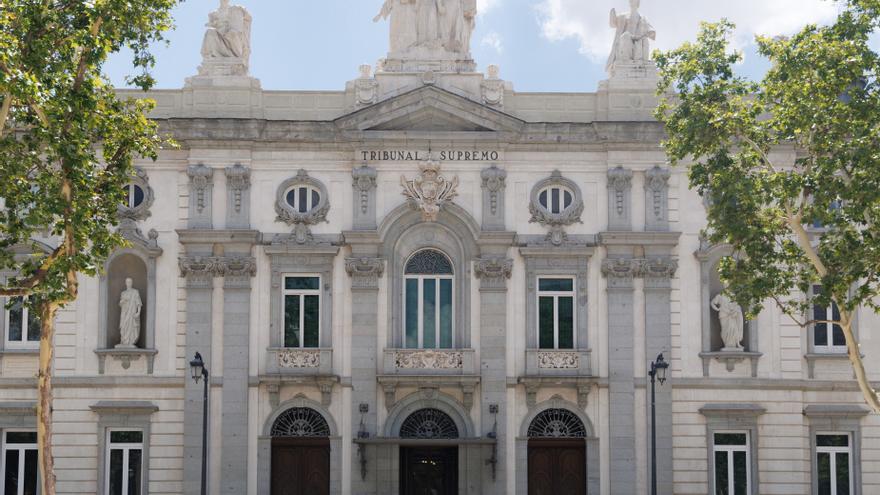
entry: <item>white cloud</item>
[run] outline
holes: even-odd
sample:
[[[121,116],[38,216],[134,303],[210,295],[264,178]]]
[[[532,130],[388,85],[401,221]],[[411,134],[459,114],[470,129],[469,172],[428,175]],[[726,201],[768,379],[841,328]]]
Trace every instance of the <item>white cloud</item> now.
[[[499,33],[493,31],[488,33],[483,37],[481,41],[481,45],[489,46],[494,49],[497,53],[501,54],[503,51],[503,42],[502,38]]]
[[[695,38],[701,21],[716,21],[725,16],[737,25],[735,42],[736,47],[743,47],[752,42],[755,34],[773,35],[793,33],[805,24],[827,22],[834,19],[838,11],[837,3],[826,0],[642,0],[641,12],[651,23],[657,32],[656,48],[668,50]],[[628,2],[621,0],[542,0],[537,8],[544,36],[553,41],[569,38],[579,39],[581,52],[596,61],[604,60],[608,55],[612,44],[614,31],[609,26],[609,11],[615,7],[620,12],[629,11]]]
[[[477,0],[477,11],[479,15],[481,15],[486,13],[500,4],[502,0]]]

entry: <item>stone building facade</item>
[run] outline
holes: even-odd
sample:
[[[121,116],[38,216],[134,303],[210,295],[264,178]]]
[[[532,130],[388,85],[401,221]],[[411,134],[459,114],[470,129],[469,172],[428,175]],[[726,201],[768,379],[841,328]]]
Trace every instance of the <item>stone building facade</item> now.
[[[55,418],[58,493],[199,494],[203,386],[190,378],[189,361],[198,351],[210,369],[209,492],[215,494],[324,493],[360,495],[402,493],[531,494],[552,492],[621,495],[650,492],[649,363],[662,352],[671,363],[668,381],[657,388],[658,493],[880,494],[880,419],[868,414],[832,328],[801,328],[769,306],[755,321],[745,322],[741,349],[725,349],[711,301],[722,290],[716,265],[731,249],[701,242],[706,209],[681,168],[670,168],[660,144],[664,131],[653,118],[655,75],[649,60],[618,61],[595,93],[520,93],[493,68],[476,73],[470,60],[420,55],[390,59],[336,91],[267,91],[247,73],[246,59],[208,59],[182,90],[154,90],[155,118],[181,145],[139,165],[119,227],[132,246],[113,254],[100,278],[83,278],[78,301],[58,315]],[[11,472],[25,479],[34,420],[36,351],[26,334],[28,315],[13,308],[5,312],[0,367],[0,423],[7,494]],[[120,347],[118,295],[128,277],[142,297],[141,338],[134,348]],[[880,380],[880,341],[870,335],[879,318],[867,309],[857,317],[870,376]],[[779,150],[777,160],[795,160],[794,151]]]

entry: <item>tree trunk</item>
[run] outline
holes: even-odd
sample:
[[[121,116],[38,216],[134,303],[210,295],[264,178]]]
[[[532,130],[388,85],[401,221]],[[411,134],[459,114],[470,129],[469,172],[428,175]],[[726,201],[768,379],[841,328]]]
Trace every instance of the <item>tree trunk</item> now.
[[[847,312],[841,311],[841,327],[845,335],[848,351],[848,355],[853,367],[860,390],[864,396],[867,403],[875,413],[880,413],[880,397],[875,389],[873,389],[865,370],[864,365],[859,346],[852,329],[852,316]]]
[[[56,482],[54,470],[54,457],[52,451],[52,418],[53,412],[52,405],[53,401],[52,384],[52,368],[54,347],[55,317],[57,306],[53,303],[42,303],[41,308],[41,330],[39,363],[37,417],[38,451],[41,485],[41,495],[55,495]]]

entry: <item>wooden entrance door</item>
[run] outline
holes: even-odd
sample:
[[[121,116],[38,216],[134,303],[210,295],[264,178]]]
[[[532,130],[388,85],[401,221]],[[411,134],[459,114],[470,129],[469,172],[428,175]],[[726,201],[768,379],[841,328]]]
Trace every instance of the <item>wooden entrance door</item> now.
[[[454,495],[458,493],[458,447],[445,448],[403,447],[400,450],[400,477],[401,495]]]
[[[586,495],[586,451],[583,439],[573,440],[536,440],[529,440],[528,451],[528,495]]]
[[[272,481],[271,485],[272,495],[330,495],[330,444],[328,438],[304,439],[295,439],[277,438],[272,440]]]

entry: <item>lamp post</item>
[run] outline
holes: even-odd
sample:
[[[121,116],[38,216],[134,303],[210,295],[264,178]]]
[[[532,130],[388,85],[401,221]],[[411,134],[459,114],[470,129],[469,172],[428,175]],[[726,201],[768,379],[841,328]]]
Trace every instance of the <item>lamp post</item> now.
[[[207,430],[208,410],[209,372],[206,368],[202,357],[200,353],[196,352],[194,359],[190,362],[192,377],[197,385],[203,377],[204,381],[203,410],[202,452],[201,481],[201,495],[207,495]]]
[[[658,382],[662,385],[666,382],[666,373],[670,363],[665,361],[662,352],[651,365],[650,370],[648,374],[651,379],[651,426],[652,430],[651,445],[652,486],[651,491],[652,495],[657,495],[657,467],[656,444],[656,406],[655,383]]]

